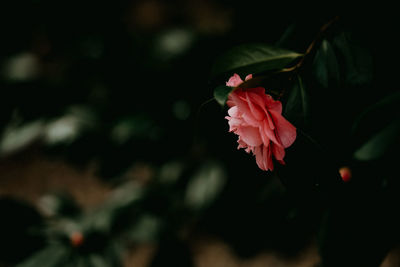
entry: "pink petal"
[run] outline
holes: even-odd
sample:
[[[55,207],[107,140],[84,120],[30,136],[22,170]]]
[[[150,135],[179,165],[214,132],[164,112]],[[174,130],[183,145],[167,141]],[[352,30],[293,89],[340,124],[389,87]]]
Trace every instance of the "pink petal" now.
[[[238,74],[235,73],[228,81],[227,83],[226,81],[226,86],[232,87],[236,87],[242,83],[243,83],[243,81]]]
[[[280,101],[276,100],[273,99],[271,95],[266,94],[265,96],[265,100],[266,104],[268,110],[272,110],[280,114],[282,113],[282,105]]]
[[[276,112],[272,110],[271,109],[270,113],[276,127],[275,132],[278,139],[285,149],[286,148],[288,147],[295,141],[296,137],[296,128],[281,115]]]
[[[249,93],[245,92],[246,97],[247,101],[249,107],[251,112],[255,119],[260,121],[261,120],[265,117],[265,112],[257,105],[255,105],[255,102],[254,97],[252,97]]]
[[[264,88],[258,87],[263,90],[259,94],[258,92],[254,90],[259,88],[254,88],[247,90],[248,94],[254,103],[256,104],[265,111],[266,111],[266,102],[264,98],[265,94],[264,92],[265,92]]]
[[[248,145],[242,140],[240,136],[239,137],[237,143],[238,141],[238,149],[243,148],[245,148],[246,152],[249,153],[248,150]]]
[[[250,74],[245,77],[245,81],[249,80],[253,78],[252,74]]]
[[[269,128],[269,129],[274,130],[275,130],[275,125],[273,120],[271,116],[267,110],[266,115],[267,115],[266,117],[266,121]]]
[[[237,106],[232,106],[234,107],[231,107],[228,111],[229,116],[234,117],[239,117],[240,115],[239,111]]]
[[[243,121],[242,119],[227,117],[225,118],[228,119],[228,123],[230,127],[229,130],[229,132],[236,132],[238,129],[239,128],[243,125]]]
[[[266,135],[266,138],[263,139],[265,139],[267,138],[277,145],[280,146],[282,146],[281,142],[276,138],[276,135],[274,130],[270,128],[270,127],[267,120],[264,120],[262,127],[261,126],[263,134]],[[265,143],[264,144],[265,146]]]
[[[265,165],[263,159],[263,148],[260,146],[255,148],[253,153],[254,153],[256,160],[256,162],[258,166],[261,170],[265,170],[266,171],[268,170]]]
[[[258,146],[262,144],[262,140],[258,130],[258,128],[257,128],[249,126],[247,127],[242,127],[238,128],[238,132],[240,136],[241,140],[242,140],[249,146]]]
[[[264,129],[264,126],[263,125],[265,124],[265,120],[262,125],[261,123],[261,127],[259,127],[260,135],[264,145],[268,145],[271,140],[270,139]]]
[[[263,159],[265,166],[266,170],[271,170],[272,172],[273,168],[272,155],[271,150],[271,146],[263,146]]]
[[[238,110],[245,121],[245,122],[254,127],[258,127],[259,123],[259,122],[253,115],[246,100],[242,95],[244,95],[244,94],[240,89],[231,93],[231,98],[235,106],[236,105],[238,109]]]
[[[273,168],[273,165],[271,148],[270,146],[266,146],[262,145],[255,148],[253,152],[255,156],[256,160],[256,162],[259,168],[266,171],[271,170],[272,172]]]
[[[272,152],[276,160],[281,161],[282,161],[285,155],[285,151],[283,147],[275,145],[276,144],[271,144],[272,148]]]
[[[228,99],[226,103],[228,107],[230,107],[234,106],[234,102],[232,100],[230,95],[229,94]]]

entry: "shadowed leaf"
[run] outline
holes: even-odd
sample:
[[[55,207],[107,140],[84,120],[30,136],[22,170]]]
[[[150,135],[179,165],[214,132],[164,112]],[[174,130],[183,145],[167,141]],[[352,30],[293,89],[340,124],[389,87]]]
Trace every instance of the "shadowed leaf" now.
[[[354,153],[354,157],[359,160],[373,160],[383,156],[386,151],[397,141],[399,141],[400,127],[400,120],[396,120],[375,135],[362,146]]]
[[[313,66],[313,70],[315,75],[318,82],[326,88],[333,86],[338,86],[340,79],[339,67],[335,53],[331,44],[327,40],[323,40],[320,47],[316,53]]]
[[[337,47],[339,53],[342,54],[344,61],[344,65],[345,71],[344,71],[346,83],[354,85],[358,85],[365,84],[370,82],[372,78],[372,57],[368,50],[361,46],[356,43],[348,32],[343,32],[334,38],[333,42],[333,46]]]
[[[226,102],[228,98],[228,96],[234,89],[234,88],[223,85],[219,86],[214,89],[214,96],[216,100],[219,104],[223,106]]]
[[[222,74],[230,72],[236,72],[241,75],[252,73],[266,72],[272,70],[279,70],[285,67],[297,59],[302,56],[302,54],[265,44],[247,44],[235,47],[228,51],[217,59],[212,69],[212,76],[216,76]]]
[[[296,83],[294,85],[291,91],[290,91],[284,112],[284,116],[292,123],[298,126],[307,122],[307,118],[309,115],[308,93],[307,92],[301,77],[297,75]]]

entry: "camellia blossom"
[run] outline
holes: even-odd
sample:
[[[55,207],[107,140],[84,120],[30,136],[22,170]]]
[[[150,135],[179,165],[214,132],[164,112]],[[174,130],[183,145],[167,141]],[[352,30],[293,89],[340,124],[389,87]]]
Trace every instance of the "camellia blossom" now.
[[[256,161],[260,169],[267,171],[274,169],[272,157],[274,157],[279,163],[284,164],[285,148],[289,147],[296,140],[296,128],[281,115],[282,111],[282,105],[280,101],[275,100],[269,95],[265,93],[265,89],[261,87],[243,89],[239,87],[243,82],[239,75],[234,74],[225,85],[232,87],[237,87],[234,91],[229,94],[227,104],[230,108],[226,117],[230,126],[229,131],[234,133],[239,136],[238,141],[238,149],[244,148],[246,152],[255,155]],[[245,78],[246,81],[252,78],[251,74]]]

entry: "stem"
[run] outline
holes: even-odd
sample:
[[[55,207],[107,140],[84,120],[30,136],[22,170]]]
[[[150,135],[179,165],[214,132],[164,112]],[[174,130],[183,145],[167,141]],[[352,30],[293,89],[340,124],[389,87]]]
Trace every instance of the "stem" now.
[[[313,50],[316,44],[321,38],[328,28],[339,19],[339,16],[335,16],[334,18],[322,26],[320,30],[317,35],[307,48],[303,56],[297,64],[292,67],[282,69],[281,72],[290,72],[296,70],[302,66],[307,55],[309,55]]]

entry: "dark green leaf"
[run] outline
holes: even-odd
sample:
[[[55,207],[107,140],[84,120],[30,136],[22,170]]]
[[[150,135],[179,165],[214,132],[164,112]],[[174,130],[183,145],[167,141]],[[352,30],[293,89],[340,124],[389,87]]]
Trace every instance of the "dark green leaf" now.
[[[143,198],[145,193],[143,188],[140,184],[131,182],[133,183],[126,183],[114,190],[113,194],[110,197],[105,204],[102,205],[101,208],[92,213],[85,217],[82,223],[86,228],[91,228],[95,229],[100,232],[107,232],[111,231],[120,218],[128,214],[128,215],[132,217],[136,215],[135,210]]]
[[[383,155],[394,143],[399,141],[400,127],[400,120],[396,120],[390,124],[381,131],[375,135],[354,153],[354,157],[359,160],[372,160],[377,159]]]
[[[216,100],[219,104],[223,106],[226,102],[228,98],[228,96],[234,88],[223,85],[216,87],[214,91],[214,96]]]
[[[367,83],[371,81],[372,77],[372,65],[372,57],[369,51],[365,48],[357,44],[351,35],[347,32],[343,32],[334,38],[333,45],[338,48],[338,52],[343,56],[345,71],[344,70],[345,75],[346,83],[354,85],[359,85]]]
[[[320,47],[316,53],[313,66],[313,70],[317,80],[322,86],[326,87],[338,86],[340,79],[339,67],[337,59],[334,51],[331,44],[327,40],[323,40]]]
[[[92,254],[88,256],[88,261],[90,262],[90,266],[97,267],[110,267],[112,266],[106,259],[101,256],[97,254]]]
[[[159,236],[160,230],[162,225],[162,221],[157,217],[153,215],[149,214],[144,214],[139,218],[137,219],[136,224],[133,228],[129,233],[129,237],[130,239],[135,241],[136,242],[151,242],[156,241]]]
[[[380,139],[379,136],[385,136],[385,129],[390,127],[389,125],[395,122],[400,116],[400,111],[398,107],[400,104],[400,91],[386,96],[367,108],[356,118],[352,128],[353,148],[358,150],[357,158],[361,156],[361,158],[365,157],[366,149],[372,149],[374,138]],[[363,147],[362,151],[358,151]],[[389,132],[386,133],[390,136]],[[370,141],[371,143],[367,146]]]
[[[289,121],[297,126],[301,125],[306,123],[309,115],[308,93],[307,92],[301,77],[298,75],[295,83],[289,94],[284,113],[284,115]]]
[[[399,115],[399,109],[397,108],[400,103],[400,92],[396,92],[383,98],[374,104],[368,107],[365,111],[361,113],[355,121],[353,127],[353,132],[354,132],[366,129],[361,129],[364,121],[374,121],[375,126],[378,122],[382,122],[382,118],[388,117],[388,115],[392,115],[397,116]],[[368,118],[373,115],[375,117],[372,119]],[[367,122],[367,124],[371,125],[371,123]]]
[[[41,197],[39,203],[41,211],[48,216],[73,216],[77,215],[81,212],[80,208],[73,198],[69,194],[65,193],[57,192],[58,193],[48,194]]]
[[[277,46],[282,46],[289,45],[289,40],[294,36],[295,30],[297,25],[295,23],[291,23],[286,29],[280,38],[275,44]]]
[[[68,261],[69,257],[69,252],[67,248],[59,244],[53,244],[42,250],[34,254],[34,255],[23,262],[17,265],[17,267],[35,267],[39,266],[44,267],[55,267],[60,266]]]
[[[212,68],[212,76],[216,76],[228,72],[235,72],[241,75],[251,74],[273,70],[280,70],[297,59],[302,56],[302,54],[265,44],[247,44],[235,47],[219,57]]]
[[[185,197],[185,201],[188,206],[196,210],[202,209],[207,207],[214,200],[224,187],[226,180],[226,175],[224,171],[219,164],[214,162],[210,162],[202,166],[198,171],[191,179],[188,184],[186,193]]]

